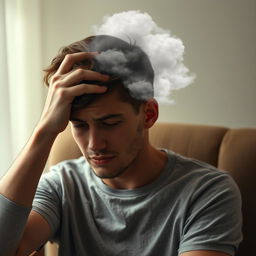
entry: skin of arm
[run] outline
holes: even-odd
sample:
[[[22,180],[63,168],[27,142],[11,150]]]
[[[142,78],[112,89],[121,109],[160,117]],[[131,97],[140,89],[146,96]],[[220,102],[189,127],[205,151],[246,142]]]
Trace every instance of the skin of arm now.
[[[71,70],[74,64],[88,58],[92,58],[97,53],[91,53],[79,52],[81,53],[67,54],[56,73],[52,76],[44,109],[40,120],[34,130],[30,139],[10,168],[0,181],[0,193],[7,198],[20,205],[31,207],[38,183],[46,163],[52,146],[58,134],[65,129],[69,121],[71,109],[71,103],[75,97],[87,93],[102,93],[106,91],[106,87],[87,84],[79,84],[80,81],[85,80],[107,81],[109,77],[93,71],[82,69]],[[17,249],[13,249],[13,255],[27,255],[34,250],[41,246],[48,238],[50,234],[50,229],[49,225],[41,215],[31,210],[27,223],[23,237]],[[16,232],[11,230],[8,232]]]

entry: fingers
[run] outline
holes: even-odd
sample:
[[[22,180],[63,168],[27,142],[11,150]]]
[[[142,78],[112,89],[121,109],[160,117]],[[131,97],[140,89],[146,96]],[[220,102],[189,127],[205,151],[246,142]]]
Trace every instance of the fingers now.
[[[104,93],[107,89],[107,87],[91,84],[90,85],[90,81],[99,82],[106,81],[110,78],[107,76],[91,70],[87,70],[80,67],[74,69],[74,65],[82,62],[89,58],[90,59],[94,57],[98,53],[92,52],[88,53],[84,52],[79,52],[81,53],[77,53],[66,55],[59,68],[55,74],[51,78],[47,97],[46,102],[42,116],[40,120],[45,128],[52,132],[56,132],[58,133],[64,130],[67,125],[68,121],[70,117],[70,113],[72,106],[71,104],[76,96],[79,96],[85,94],[91,94]],[[88,84],[84,83],[81,83],[81,81],[88,81]]]
[[[88,84],[90,84],[90,80],[93,81],[105,82],[109,80],[109,76],[90,70],[81,69],[79,68],[65,76],[61,81],[61,86],[66,87],[67,87],[79,84],[81,81],[88,80]]]
[[[65,57],[56,73],[55,73],[51,79],[50,85],[54,87],[70,87],[78,84],[82,81],[88,81],[89,85],[91,83],[89,81],[93,81],[93,85],[96,82],[94,81],[105,82],[109,80],[109,76],[90,70],[86,69],[81,68],[83,67],[74,68],[75,65],[87,59],[92,59],[95,55],[99,54],[96,52],[77,52],[79,53],[67,54]]]
[[[108,87],[95,85],[87,84],[79,84],[79,85],[67,88],[61,88],[61,92],[63,99],[66,95],[66,99],[67,97],[70,104],[76,96],[80,96],[84,94],[100,94],[106,92],[107,88]]]
[[[107,89],[107,87],[97,85],[97,83],[106,82],[111,78],[107,75],[101,74],[101,73],[86,69],[81,68],[83,67],[74,68],[74,65],[80,63],[86,59],[95,57],[94,56],[99,53],[95,52],[80,52],[78,53],[70,54],[66,55],[60,66],[58,70],[52,77],[50,82],[49,91],[49,102],[51,102],[54,98],[63,103],[72,102],[75,97],[80,95],[87,94],[104,93]]]
[[[58,75],[66,74],[67,73],[73,68],[74,64],[78,63],[79,62],[83,61],[86,59],[91,59],[99,53],[96,52],[77,52],[79,53],[68,54],[66,55],[59,68],[57,72],[55,73]]]
[[[106,92],[107,88],[108,87],[95,85],[87,84],[80,84],[74,87],[68,89],[70,89],[73,96],[78,96],[82,94],[89,94],[102,93]]]

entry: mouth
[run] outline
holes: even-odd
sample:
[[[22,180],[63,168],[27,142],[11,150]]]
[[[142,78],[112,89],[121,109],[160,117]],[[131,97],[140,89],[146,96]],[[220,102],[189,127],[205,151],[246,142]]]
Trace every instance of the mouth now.
[[[92,165],[99,166],[105,165],[110,163],[115,157],[116,156],[96,156],[92,157],[89,157],[89,161],[90,161]]]

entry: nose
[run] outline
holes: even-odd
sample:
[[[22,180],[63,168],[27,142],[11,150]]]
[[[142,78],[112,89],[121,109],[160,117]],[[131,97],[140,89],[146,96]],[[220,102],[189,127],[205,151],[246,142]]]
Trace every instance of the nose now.
[[[97,129],[92,128],[89,133],[88,138],[88,149],[91,151],[95,152],[100,151],[105,149],[107,145],[105,136],[99,131],[97,131]]]

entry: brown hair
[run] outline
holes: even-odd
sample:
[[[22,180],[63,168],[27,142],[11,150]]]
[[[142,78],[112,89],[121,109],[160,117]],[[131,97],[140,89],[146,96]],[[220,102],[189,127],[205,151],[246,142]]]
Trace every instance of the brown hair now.
[[[109,87],[105,94],[109,93],[114,90],[117,90],[122,101],[129,102],[133,107],[136,112],[138,112],[141,105],[145,100],[133,97],[125,84],[132,83],[134,77],[137,79],[145,81],[152,85],[150,89],[150,97],[153,97],[153,84],[154,74],[153,69],[147,55],[137,46],[129,44],[122,40],[115,37],[104,35],[99,35],[97,36],[91,36],[79,41],[73,43],[60,49],[56,57],[52,61],[50,65],[45,69],[44,82],[48,87],[51,78],[58,69],[67,54],[70,54],[80,52],[92,52],[90,51],[104,52],[113,49],[123,52],[127,55],[131,56],[126,64],[131,73],[127,74],[116,74],[116,72],[106,71],[106,68],[100,63],[98,63],[93,60],[86,60],[81,63],[77,63],[78,66],[82,65],[84,68],[107,74],[112,78],[109,82],[103,84]],[[73,107],[85,107],[96,99],[100,95],[94,94],[89,94],[76,97],[73,103]]]

